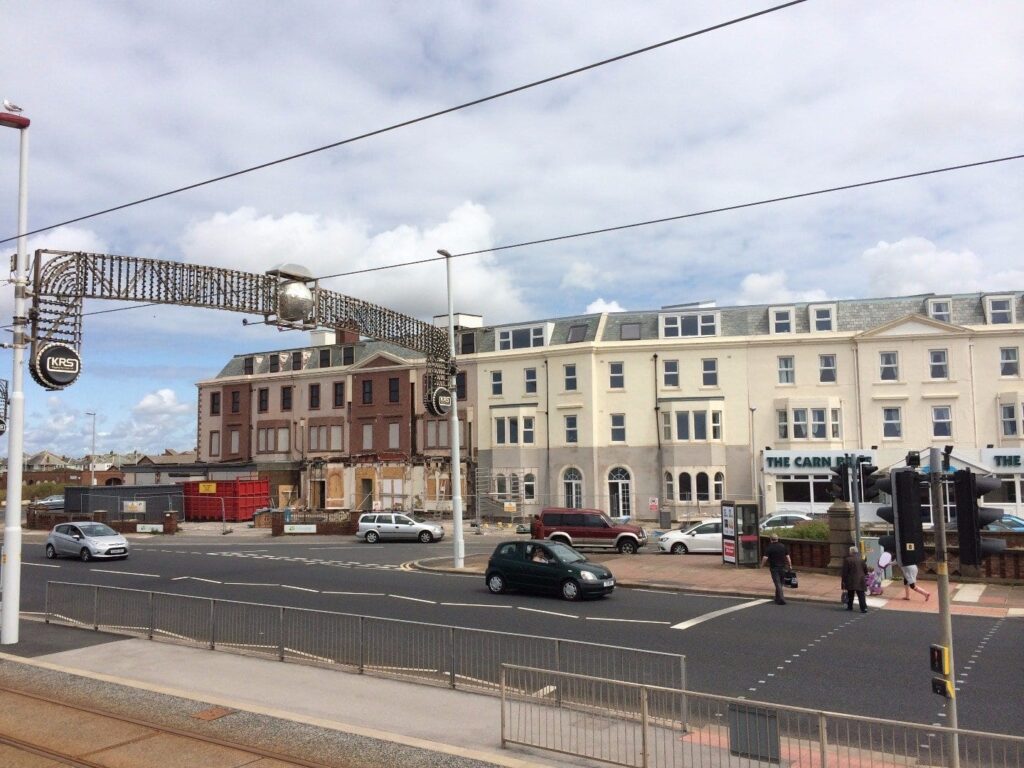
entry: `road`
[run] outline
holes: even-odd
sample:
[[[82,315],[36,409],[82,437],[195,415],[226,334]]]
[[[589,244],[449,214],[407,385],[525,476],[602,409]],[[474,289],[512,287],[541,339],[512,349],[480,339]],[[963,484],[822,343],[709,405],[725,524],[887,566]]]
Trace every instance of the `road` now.
[[[930,692],[930,676],[920,637],[934,635],[935,617],[899,611],[845,612],[837,606],[791,601],[784,609],[764,601],[620,587],[609,599],[570,604],[553,597],[518,594],[490,595],[481,576],[416,571],[403,564],[423,557],[448,555],[451,543],[365,545],[350,539],[233,540],[188,538],[134,541],[131,559],[111,562],[46,561],[40,540],[23,544],[22,611],[43,612],[46,581],[65,581],[324,610],[587,641],[687,655],[688,687],[701,691],[807,707],[932,724],[948,725],[944,700]],[[959,684],[958,710],[960,727],[1024,735],[1024,725],[1015,704],[1024,685],[1024,665],[1020,664],[1024,632],[1023,620],[956,616],[953,624]],[[467,539],[467,555],[492,550],[494,539]]]

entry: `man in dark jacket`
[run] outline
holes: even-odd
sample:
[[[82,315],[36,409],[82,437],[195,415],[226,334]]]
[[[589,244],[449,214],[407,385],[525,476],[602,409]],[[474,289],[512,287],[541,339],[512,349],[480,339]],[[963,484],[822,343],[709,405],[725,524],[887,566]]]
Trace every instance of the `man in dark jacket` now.
[[[865,590],[866,586],[867,566],[856,546],[850,546],[848,555],[844,559],[841,572],[842,589],[846,590],[846,610],[852,611],[854,594],[856,593],[859,603],[861,613],[867,613]]]
[[[775,604],[784,605],[782,577],[785,571],[792,568],[791,559],[785,546],[779,540],[777,534],[773,533],[770,536],[770,542],[763,555],[761,563],[762,568],[767,564],[770,570],[771,576],[775,589]]]

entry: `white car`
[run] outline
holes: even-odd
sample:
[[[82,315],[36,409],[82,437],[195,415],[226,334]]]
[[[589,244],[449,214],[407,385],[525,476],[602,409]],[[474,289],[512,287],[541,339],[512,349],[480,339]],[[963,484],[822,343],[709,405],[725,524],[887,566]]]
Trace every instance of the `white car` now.
[[[758,527],[762,530],[776,528],[785,528],[792,527],[804,522],[813,521],[812,517],[801,513],[787,512],[772,515],[762,520]]]
[[[55,559],[61,556],[77,557],[86,562],[95,559],[104,559],[113,558],[124,559],[129,556],[129,544],[123,536],[103,523],[89,521],[73,522],[56,525],[45,541],[45,555],[47,559]]]
[[[722,524],[720,520],[709,520],[686,528],[669,531],[660,536],[657,541],[660,550],[667,553],[678,554],[685,554],[691,552],[722,552]]]

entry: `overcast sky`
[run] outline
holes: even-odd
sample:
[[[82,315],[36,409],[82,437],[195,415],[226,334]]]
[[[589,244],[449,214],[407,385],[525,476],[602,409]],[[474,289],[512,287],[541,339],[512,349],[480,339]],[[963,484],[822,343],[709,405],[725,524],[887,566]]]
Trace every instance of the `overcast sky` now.
[[[1024,2],[898,1],[879,3],[813,1],[426,122],[33,237],[29,248],[80,249],[200,263],[258,272],[291,261],[324,275],[430,257],[440,247],[455,253],[590,230],[1024,152]],[[497,2],[179,1],[174,3],[4,0],[0,93],[30,117],[29,227],[36,229],[398,123],[770,7],[750,0]],[[1024,287],[1024,160],[456,261],[455,310],[483,315],[488,324],[715,299],[721,305]],[[26,448],[80,456],[90,450],[93,411],[97,411],[97,451],[190,449],[195,443],[196,380],[213,377],[233,354],[302,345],[307,337],[241,325],[241,315],[193,309],[147,307],[84,318],[83,376],[64,392],[47,393],[26,376]],[[428,319],[446,311],[444,265],[435,263],[326,281],[326,287]],[[15,131],[1,130],[0,239],[16,234],[18,140]],[[0,314],[9,321],[14,297],[0,286]],[[0,377],[11,377],[11,352],[0,350]],[[110,302],[92,301],[85,312],[113,308]]]

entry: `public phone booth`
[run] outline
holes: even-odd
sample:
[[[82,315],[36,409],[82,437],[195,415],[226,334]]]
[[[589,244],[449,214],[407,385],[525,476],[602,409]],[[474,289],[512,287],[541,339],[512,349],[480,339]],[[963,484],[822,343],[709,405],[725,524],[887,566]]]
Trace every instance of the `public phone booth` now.
[[[759,530],[758,529],[759,513],[758,503],[751,501],[726,501],[721,502],[722,528],[722,554],[723,562],[748,567],[757,567],[760,559]]]

